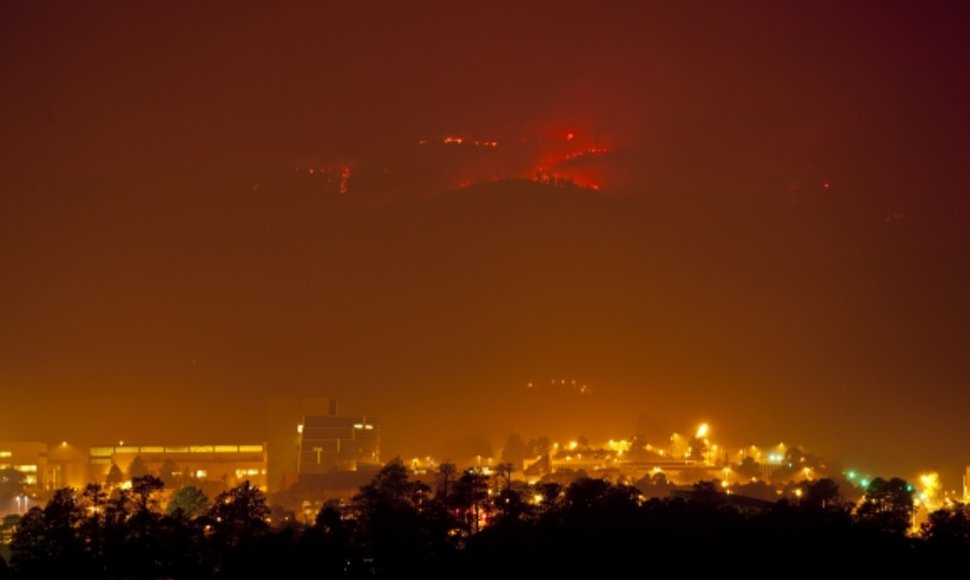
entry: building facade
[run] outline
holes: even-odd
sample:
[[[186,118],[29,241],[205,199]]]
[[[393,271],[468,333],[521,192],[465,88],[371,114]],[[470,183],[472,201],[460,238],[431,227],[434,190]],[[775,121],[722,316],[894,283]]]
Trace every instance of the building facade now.
[[[30,489],[44,489],[49,478],[47,457],[48,447],[47,443],[31,442],[0,442],[0,470],[11,469],[23,474],[23,482]]]
[[[285,490],[302,478],[363,470],[380,465],[380,429],[376,418],[365,415],[341,415],[336,400],[321,398],[270,399],[267,404],[268,470],[268,487],[271,492]]]
[[[141,468],[152,474],[173,480],[181,485],[192,484],[211,492],[229,488],[248,480],[262,489],[266,490],[267,464],[266,444],[242,444],[149,445],[107,445],[91,446],[89,453],[90,480],[106,484],[113,466],[117,466],[125,480],[131,477],[133,466],[140,460]]]
[[[363,415],[343,416],[329,414],[324,416],[316,415],[305,416],[302,424],[298,471],[300,475],[320,475],[335,471],[356,471],[364,465],[378,465],[380,461],[380,433],[376,418]]]

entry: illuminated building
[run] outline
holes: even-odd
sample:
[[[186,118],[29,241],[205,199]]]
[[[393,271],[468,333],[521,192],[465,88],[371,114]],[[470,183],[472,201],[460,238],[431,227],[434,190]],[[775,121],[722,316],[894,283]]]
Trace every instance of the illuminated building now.
[[[127,479],[132,463],[139,457],[149,473],[158,475],[166,461],[174,465],[173,476],[183,483],[190,483],[207,490],[214,491],[235,486],[247,480],[262,489],[266,488],[267,460],[266,445],[260,444],[141,445],[112,445],[92,446],[89,451],[90,476],[92,480],[105,483],[112,465],[118,466]]]
[[[267,429],[269,458],[268,481],[270,492],[285,489],[302,477],[325,475],[338,472],[356,471],[380,464],[380,429],[375,418],[363,415],[339,415],[336,400],[319,398],[291,399],[274,399],[267,402]]]
[[[29,442],[2,442],[0,446],[0,470],[13,469],[24,474],[24,482],[28,489],[35,490],[43,489],[47,482],[49,473],[47,460],[48,448],[47,443]]]
[[[66,442],[50,444],[38,442],[12,442],[0,443],[0,469],[13,469],[24,474],[24,481],[28,493],[36,493],[64,487],[82,488],[88,481],[88,475],[86,449],[77,447]]]
[[[326,398],[274,398],[266,400],[266,437],[268,449],[267,478],[268,489],[271,493],[286,489],[296,482],[298,477],[298,460],[301,436],[298,428],[306,415],[325,414],[329,412],[330,400]]]
[[[47,453],[47,468],[45,488],[51,490],[67,487],[81,489],[90,481],[88,459],[88,448],[84,446],[78,446],[65,441],[49,445]]]
[[[356,471],[360,464],[375,465],[379,463],[379,429],[375,418],[362,415],[356,416],[337,416],[335,406],[331,415],[307,415],[303,418],[298,469],[299,474],[322,474],[334,471]]]

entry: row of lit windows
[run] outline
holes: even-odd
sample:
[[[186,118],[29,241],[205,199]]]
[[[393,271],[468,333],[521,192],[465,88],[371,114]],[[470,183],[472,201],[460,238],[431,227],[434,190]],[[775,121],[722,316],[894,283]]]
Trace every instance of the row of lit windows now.
[[[12,456],[12,452],[10,451],[0,451],[0,458],[8,458]]]
[[[9,469],[11,468],[17,471],[24,473],[35,473],[39,470],[36,464],[13,465],[5,464],[0,464],[0,470]]]
[[[266,475],[266,469],[238,469],[234,472],[238,480],[244,477],[249,477],[259,475]]]
[[[251,468],[249,469],[236,469],[235,474],[237,478],[242,478],[247,476],[266,475],[266,469],[255,469]],[[208,477],[208,471],[203,469],[200,469],[190,472],[190,476],[199,479],[204,479]],[[177,476],[181,476],[181,472],[174,474]]]
[[[91,447],[90,452],[90,457],[110,457],[116,454],[153,454],[176,453],[263,453],[263,445],[194,445],[192,446],[125,446],[103,447]]]

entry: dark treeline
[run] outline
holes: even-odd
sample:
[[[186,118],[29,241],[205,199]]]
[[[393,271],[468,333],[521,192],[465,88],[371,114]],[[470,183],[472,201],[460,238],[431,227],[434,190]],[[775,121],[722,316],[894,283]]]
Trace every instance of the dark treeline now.
[[[298,523],[292,514],[272,515],[265,496],[248,482],[224,492],[211,502],[194,486],[177,490],[162,513],[158,499],[164,483],[152,475],[135,478],[129,490],[89,484],[83,491],[58,490],[44,508],[33,508],[16,523],[9,565],[0,561],[0,578],[283,578],[311,574],[316,577],[443,577],[498,577],[525,574],[547,577],[619,573],[660,577],[688,577],[701,573],[762,577],[777,574],[918,573],[960,565],[970,554],[970,510],[960,504],[934,513],[918,534],[910,534],[913,510],[912,489],[901,479],[874,479],[860,504],[843,502],[836,484],[826,479],[803,483],[799,497],[770,503],[727,494],[714,482],[700,482],[691,491],[662,499],[647,499],[637,488],[584,477],[565,486],[550,482],[529,486],[511,479],[511,465],[501,466],[492,478],[474,469],[459,473],[452,465],[442,465],[434,488],[411,478],[400,464],[389,464],[348,503],[328,502],[312,522]]]

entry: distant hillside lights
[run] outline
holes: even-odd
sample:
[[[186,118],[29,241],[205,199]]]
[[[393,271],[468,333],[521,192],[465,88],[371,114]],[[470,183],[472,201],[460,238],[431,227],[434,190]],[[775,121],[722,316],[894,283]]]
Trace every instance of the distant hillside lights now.
[[[667,445],[650,444],[641,435],[626,439],[611,439],[600,445],[592,445],[583,437],[560,444],[542,437],[510,447],[521,450],[510,453],[508,457],[521,457],[522,476],[532,484],[547,477],[566,482],[571,474],[580,473],[613,481],[649,481],[648,485],[687,485],[706,480],[716,480],[727,494],[741,493],[746,486],[770,488],[771,493],[795,494],[795,485],[826,478],[845,479],[842,485],[860,495],[868,486],[872,478],[860,476],[853,471],[833,473],[825,459],[784,443],[765,448],[755,446],[732,448],[714,442],[711,436],[714,431],[710,423],[697,424],[690,436],[673,433]],[[927,474],[921,486],[928,499],[934,497],[933,474]],[[954,491],[948,496],[956,497]]]
[[[384,188],[395,189],[401,180],[417,179],[421,186],[431,188],[427,193],[439,193],[504,180],[527,180],[558,188],[597,191],[606,183],[612,188],[618,184],[609,176],[615,177],[616,148],[602,143],[599,137],[583,136],[570,130],[553,136],[527,131],[521,134],[502,134],[501,141],[494,135],[475,135],[462,132],[452,132],[416,140],[417,150],[403,149],[380,160],[355,157],[350,162],[346,156],[338,162],[301,161],[292,166],[293,172],[322,182],[323,191],[348,195],[352,186],[352,165],[363,168],[352,187],[363,196],[382,192]],[[415,152],[420,150],[419,161],[415,161]]]
[[[559,379],[551,379],[549,382],[549,389],[569,389],[581,395],[588,395],[592,394],[592,389],[586,384],[574,378],[569,380],[563,378]],[[544,384],[532,381],[526,382],[526,389],[531,390],[543,390]]]
[[[441,143],[447,145],[471,145],[477,147],[495,148],[499,145],[497,141],[493,140],[487,140],[467,139],[460,135],[446,135],[441,138]],[[428,145],[428,140],[423,139],[419,141],[419,145]]]
[[[349,193],[351,180],[353,173],[350,165],[341,165],[334,167],[307,167],[293,166],[293,172],[300,174],[305,174],[309,176],[324,179],[328,185],[335,185],[337,190],[340,195],[345,195]]]

